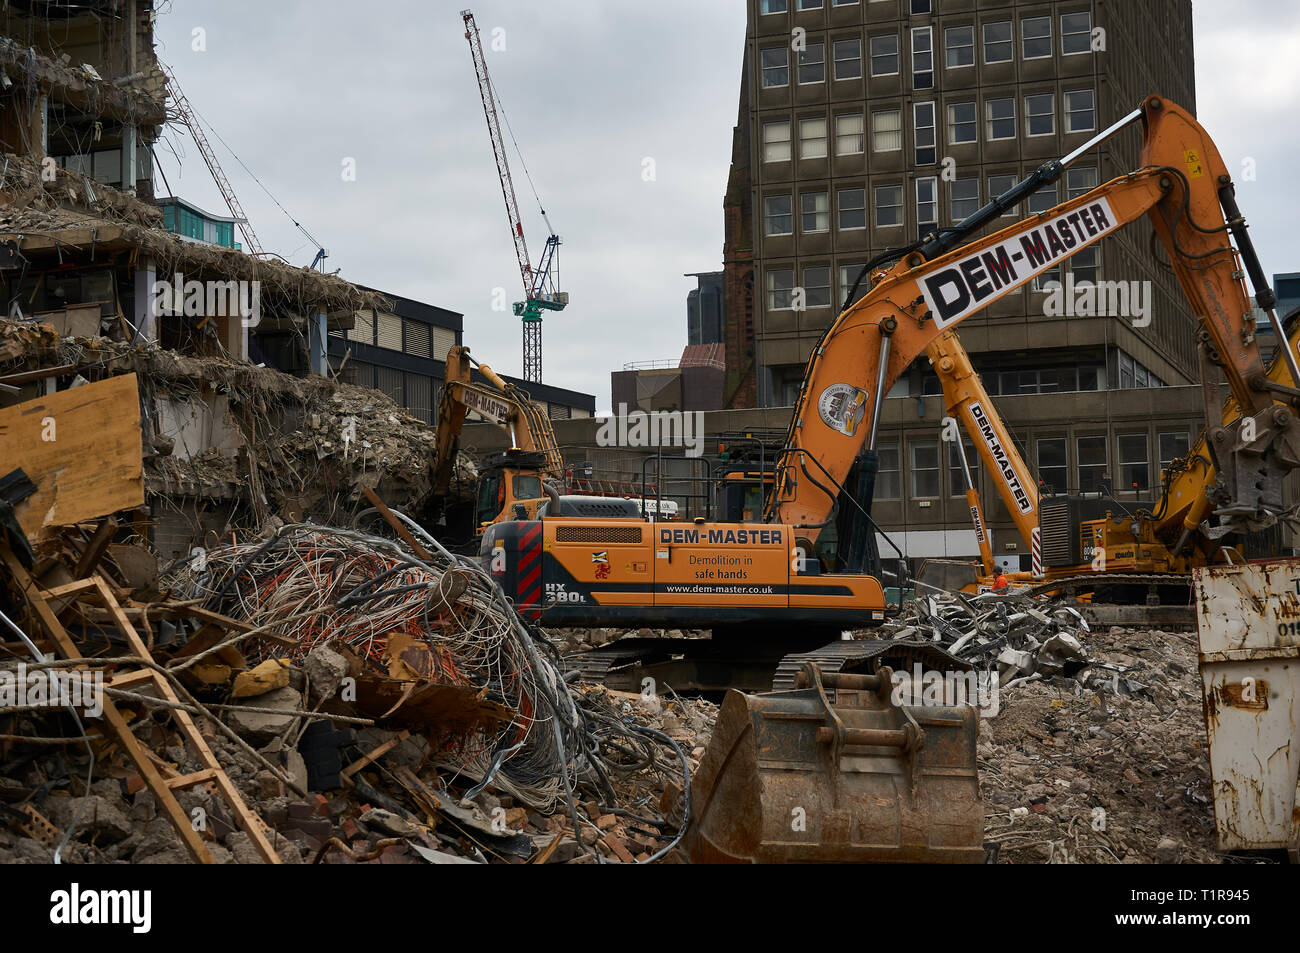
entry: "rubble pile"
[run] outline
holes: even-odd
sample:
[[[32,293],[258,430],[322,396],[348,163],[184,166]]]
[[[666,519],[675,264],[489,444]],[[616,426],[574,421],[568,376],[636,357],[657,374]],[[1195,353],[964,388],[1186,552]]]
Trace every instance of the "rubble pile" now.
[[[289,525],[248,542],[205,550],[146,587],[128,585],[110,555],[73,588],[57,618],[42,611],[35,596],[0,661],[0,670],[50,671],[69,662],[20,657],[21,645],[58,645],[108,679],[105,702],[131,725],[127,736],[111,732],[112,717],[81,720],[48,705],[0,704],[0,862],[122,862],[157,863],[266,861],[322,863],[651,862],[667,858],[680,837],[689,808],[689,778],[707,742],[717,708],[705,701],[629,695],[565,683],[552,640],[523,626],[488,578],[393,513],[422,538],[405,544],[351,530]],[[29,591],[27,572],[66,578],[84,540],[71,531],[60,547],[42,546],[26,570],[16,556],[6,558],[18,590]],[[190,833],[188,819],[198,816],[202,829]]]
[[[1010,686],[1023,679],[1032,680],[1063,674],[1072,677],[1093,667],[1113,668],[1107,664],[1089,660],[1083,642],[1090,628],[1079,611],[1068,604],[1012,594],[983,593],[971,596],[957,591],[920,595],[903,605],[900,615],[864,635],[868,638],[931,642],[980,671],[997,671],[1001,685]]]
[[[977,755],[987,820],[986,842],[997,848],[1000,863],[1219,863],[1228,858],[1217,852],[1210,778],[1195,634],[1115,627],[1090,634],[1089,653],[1108,667],[1111,678],[1094,677],[1088,685],[1060,676],[1020,682],[1002,691],[997,714],[981,719]]]
[[[0,320],[0,378],[10,368],[58,367],[61,376],[94,380],[135,372],[140,380],[142,405],[146,408],[144,465],[147,490],[155,497],[246,495],[259,526],[270,513],[331,524],[348,522],[367,486],[407,511],[418,512],[431,498],[435,428],[407,413],[382,392],[321,378],[296,378],[272,369],[218,357],[191,357],[150,345],[132,345],[107,339],[59,338],[48,325]],[[176,422],[214,419],[219,421],[198,433]],[[475,468],[467,453],[457,470],[469,474]],[[236,436],[220,448],[214,445],[224,430]],[[472,485],[472,478],[455,482],[457,491]]]

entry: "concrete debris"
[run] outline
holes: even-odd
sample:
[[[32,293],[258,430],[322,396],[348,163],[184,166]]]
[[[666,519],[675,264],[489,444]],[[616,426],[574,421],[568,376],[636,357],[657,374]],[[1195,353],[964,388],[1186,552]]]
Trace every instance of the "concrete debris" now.
[[[920,595],[905,604],[899,615],[879,628],[861,633],[868,638],[932,643],[980,671],[996,671],[1003,686],[1022,678],[1043,677],[1062,674],[1072,677],[1087,670],[1090,664],[1083,640],[1089,633],[1088,624],[1074,606],[1021,595],[985,593],[974,595],[946,593]]]
[[[685,826],[684,792],[717,712],[708,701],[629,696],[564,681],[555,644],[543,632],[526,630],[476,569],[423,536],[422,560],[406,545],[352,530],[287,524],[235,546],[214,546],[154,581],[148,601],[137,601],[107,555],[76,590],[98,595],[62,597],[57,618],[32,594],[18,616],[39,644],[57,655],[103,653],[93,640],[103,624],[118,625],[121,642],[109,652],[138,662],[116,663],[115,675],[158,676],[156,692],[112,691],[103,704],[128,706],[138,716],[131,731],[92,762],[59,708],[25,705],[0,709],[0,863],[48,863],[57,849],[62,863],[645,863],[668,858]],[[96,534],[71,531],[40,544],[42,580],[74,581]],[[17,592],[39,592],[21,561],[1,542],[0,553]],[[222,776],[230,783],[168,788],[167,779]],[[170,714],[184,708],[203,730],[190,733]],[[59,663],[31,661],[36,670],[54,670]],[[448,575],[464,576],[461,586],[441,584]],[[95,733],[107,732],[106,722],[87,721]],[[296,582],[290,568],[310,567]],[[205,818],[200,832],[187,819]],[[19,814],[2,805],[27,805]]]
[[[1055,676],[1022,681],[1002,689],[998,714],[981,720],[977,750],[983,798],[988,812],[985,839],[996,850],[999,863],[1222,863],[1226,856],[1217,851],[1204,720],[1202,716],[1195,634],[1115,627],[1093,631],[1088,638],[1093,667],[1103,672],[1141,671],[1142,690],[1134,692],[1098,677],[1084,679]]]
[[[365,506],[363,488],[374,489],[393,505],[418,515],[431,500],[434,427],[410,415],[381,392],[323,378],[296,378],[273,369],[219,357],[193,357],[150,345],[133,345],[104,338],[60,338],[49,325],[0,320],[0,380],[10,369],[59,368],[59,374],[80,373],[93,382],[136,374],[144,421],[143,476],[148,502],[172,514],[177,500],[188,498],[211,504],[244,503],[260,527],[279,513],[290,523],[306,519],[333,525],[350,522]],[[470,493],[476,472],[471,452],[458,455],[455,492]],[[201,541],[203,534],[161,555],[167,560]]]

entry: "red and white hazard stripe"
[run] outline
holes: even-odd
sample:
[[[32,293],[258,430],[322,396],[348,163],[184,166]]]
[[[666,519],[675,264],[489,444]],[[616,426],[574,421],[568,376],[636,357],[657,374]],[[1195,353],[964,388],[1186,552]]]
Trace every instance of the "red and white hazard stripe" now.
[[[1031,538],[1032,562],[1032,570],[1034,577],[1040,579],[1044,577],[1044,573],[1042,557],[1041,536],[1040,527],[1033,527]]]

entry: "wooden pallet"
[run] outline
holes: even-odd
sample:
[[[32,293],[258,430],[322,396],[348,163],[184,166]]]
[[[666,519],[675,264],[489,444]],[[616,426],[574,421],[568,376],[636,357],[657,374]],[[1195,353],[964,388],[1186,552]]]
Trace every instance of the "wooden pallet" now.
[[[175,797],[175,791],[211,784],[227,804],[239,828],[246,833],[264,862],[277,865],[281,861],[265,834],[267,827],[247,805],[200,732],[190,713],[175,707],[166,710],[203,767],[197,772],[165,778],[146,747],[135,736],[112,698],[103,699],[103,717],[151,792],[160,810],[166,815],[195,861],[209,865],[215,862],[204,841]],[[29,605],[65,658],[73,660],[84,658],[49,604],[57,599],[64,606],[82,599],[95,599],[103,605],[134,655],[145,664],[154,662],[144,641],[127,617],[107,581],[98,574],[50,589],[40,588],[9,549],[0,547],[0,554],[27,599]],[[152,690],[159,699],[175,705],[180,701],[168,679],[155,670],[146,667],[115,675],[106,683],[111,688]]]

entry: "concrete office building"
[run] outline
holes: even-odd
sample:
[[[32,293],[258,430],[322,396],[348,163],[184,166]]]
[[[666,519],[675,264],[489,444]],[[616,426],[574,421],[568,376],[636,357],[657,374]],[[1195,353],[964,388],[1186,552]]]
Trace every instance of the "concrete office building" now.
[[[725,213],[724,272],[728,406],[780,407],[794,404],[812,346],[834,319],[864,261],[968,215],[1048,160],[1064,156],[1155,93],[1195,111],[1190,0],[1037,0],[749,0],[746,48]],[[1193,317],[1173,277],[1150,253],[1151,227],[1143,220],[1094,246],[960,325],[959,334],[1037,477],[1056,491],[1094,490],[1107,479],[1125,501],[1149,499],[1158,487],[1160,465],[1181,454],[1202,426]],[[883,463],[875,516],[887,530],[902,534],[910,557],[973,555],[976,550],[953,459],[938,440],[942,410],[937,379],[922,359],[889,393],[879,443]],[[1066,200],[1136,167],[1141,132],[1133,127],[1082,160],[989,231]],[[1143,312],[1105,317],[1050,315],[1051,281],[1138,281]],[[999,553],[1017,568],[1028,555],[988,478],[979,481]]]

